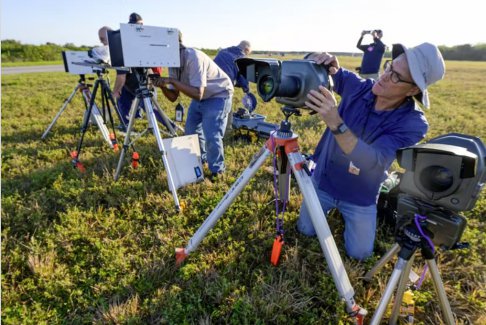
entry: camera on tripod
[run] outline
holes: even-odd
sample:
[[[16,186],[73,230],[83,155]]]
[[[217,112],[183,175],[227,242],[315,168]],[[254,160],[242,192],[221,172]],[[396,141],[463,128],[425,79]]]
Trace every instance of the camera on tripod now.
[[[374,29],[376,30],[363,30],[363,34],[371,34],[375,32],[379,33],[380,35],[382,32],[382,30],[378,29]]]
[[[277,102],[293,108],[305,108],[305,101],[310,90],[317,89],[321,85],[328,88],[330,87],[329,76],[326,67],[309,60],[292,60],[282,61],[274,59],[264,59],[240,58],[235,61],[240,73],[250,82],[256,83],[258,94],[266,103],[275,97]]]
[[[398,162],[406,171],[401,178],[399,188],[404,193],[399,195],[397,206],[398,219],[397,223],[398,229],[411,223],[416,214],[426,216],[426,228],[431,233],[433,243],[448,249],[452,248],[460,239],[466,225],[466,219],[456,212],[469,210],[473,208],[484,185],[486,177],[486,148],[479,138],[456,133],[452,133],[432,139],[428,142],[399,150],[397,157]]]
[[[120,30],[114,31],[108,31],[108,39],[111,64],[114,67],[144,68],[153,67],[180,67],[179,42],[179,31],[175,28],[170,28],[153,26],[130,24],[120,24]]]

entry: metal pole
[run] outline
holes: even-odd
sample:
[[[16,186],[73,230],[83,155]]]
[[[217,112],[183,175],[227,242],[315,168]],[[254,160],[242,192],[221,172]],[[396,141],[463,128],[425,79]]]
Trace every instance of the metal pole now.
[[[407,264],[407,260],[400,257],[399,258],[391,275],[384,293],[370,323],[372,325],[379,325],[382,318],[386,310],[387,306],[391,299],[393,291],[397,284],[399,280],[401,275]]]
[[[149,123],[153,130],[153,133],[156,139],[157,145],[163,161],[166,170],[169,187],[169,189],[172,193],[175,204],[176,210],[180,212],[180,205],[177,194],[176,187],[175,187],[172,173],[167,157],[167,153],[164,146],[160,133],[159,128],[155,116],[150,96],[143,96],[144,105]],[[148,93],[147,89],[144,90]],[[131,112],[134,114],[136,112]]]
[[[55,116],[54,118],[43,134],[41,138],[43,140],[44,140],[63,112],[67,107],[67,106],[71,101],[79,89],[85,86],[81,83],[78,83],[78,84],[74,89],[70,96],[65,100],[61,108]]]
[[[219,219],[225,212],[237,196],[238,196],[249,181],[255,174],[260,167],[271,153],[264,145],[259,152],[253,158],[250,164],[243,172],[220,201],[215,208],[192,237],[184,250],[185,255],[187,255],[195,250],[206,235],[214,226]]]

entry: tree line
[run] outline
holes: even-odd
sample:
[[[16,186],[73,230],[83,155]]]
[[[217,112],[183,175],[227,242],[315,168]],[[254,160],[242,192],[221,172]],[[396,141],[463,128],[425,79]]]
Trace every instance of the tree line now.
[[[1,46],[1,58],[2,62],[25,62],[48,61],[57,61],[61,60],[61,52],[66,50],[79,51],[86,51],[93,47],[84,45],[78,46],[71,43],[67,43],[63,45],[58,45],[50,42],[40,45],[23,44],[15,40],[3,40]],[[466,44],[449,47],[445,46],[439,46],[445,60],[480,61],[486,61],[486,43],[482,43],[475,45]],[[206,53],[213,56],[217,53],[217,49],[201,49]],[[346,53],[342,53],[339,55],[346,55]],[[278,54],[283,52],[274,52]],[[349,56],[353,53],[347,53]]]

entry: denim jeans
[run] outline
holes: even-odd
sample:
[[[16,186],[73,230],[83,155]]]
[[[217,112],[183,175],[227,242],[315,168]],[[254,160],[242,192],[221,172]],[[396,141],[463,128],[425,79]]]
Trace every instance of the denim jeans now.
[[[376,216],[377,210],[375,204],[368,206],[360,206],[344,201],[335,199],[325,192],[321,190],[314,184],[321,206],[327,218],[329,211],[333,208],[337,208],[343,216],[345,225],[344,238],[346,253],[351,257],[360,260],[367,259],[372,253],[374,244],[376,228]],[[298,231],[308,236],[315,236],[316,232],[307,209],[304,203],[302,203],[300,214],[297,224]]]
[[[212,173],[221,173],[225,171],[224,157],[223,138],[226,127],[228,114],[231,110],[232,96],[225,98],[211,98],[199,101],[192,100],[188,110],[185,128],[185,135],[198,134],[202,160],[207,161],[209,169]]]
[[[129,119],[129,115],[132,103],[135,98],[135,96],[128,91],[126,89],[122,88],[121,94],[117,104],[118,104],[119,111],[121,115],[122,121],[119,121],[126,126],[128,126]],[[143,101],[140,101],[139,106],[139,107],[143,107]],[[139,110],[137,110],[137,117],[141,116],[140,115]]]
[[[130,110],[135,96],[124,88],[123,87],[120,98],[118,100],[118,107],[123,120],[121,123],[128,127]],[[162,117],[154,105],[152,105],[156,119],[161,123],[165,125],[165,123]],[[141,114],[140,110],[144,108],[144,103],[141,97],[139,104],[136,115],[136,118],[141,118]],[[153,95],[156,101],[157,94],[154,91]]]

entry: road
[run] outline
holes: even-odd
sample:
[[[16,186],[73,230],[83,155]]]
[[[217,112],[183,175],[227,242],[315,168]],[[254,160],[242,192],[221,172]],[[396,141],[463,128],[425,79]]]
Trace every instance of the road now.
[[[29,66],[7,67],[2,67],[1,69],[1,73],[2,75],[11,74],[30,73],[47,72],[61,72],[65,71],[63,65],[45,65],[43,66]]]

